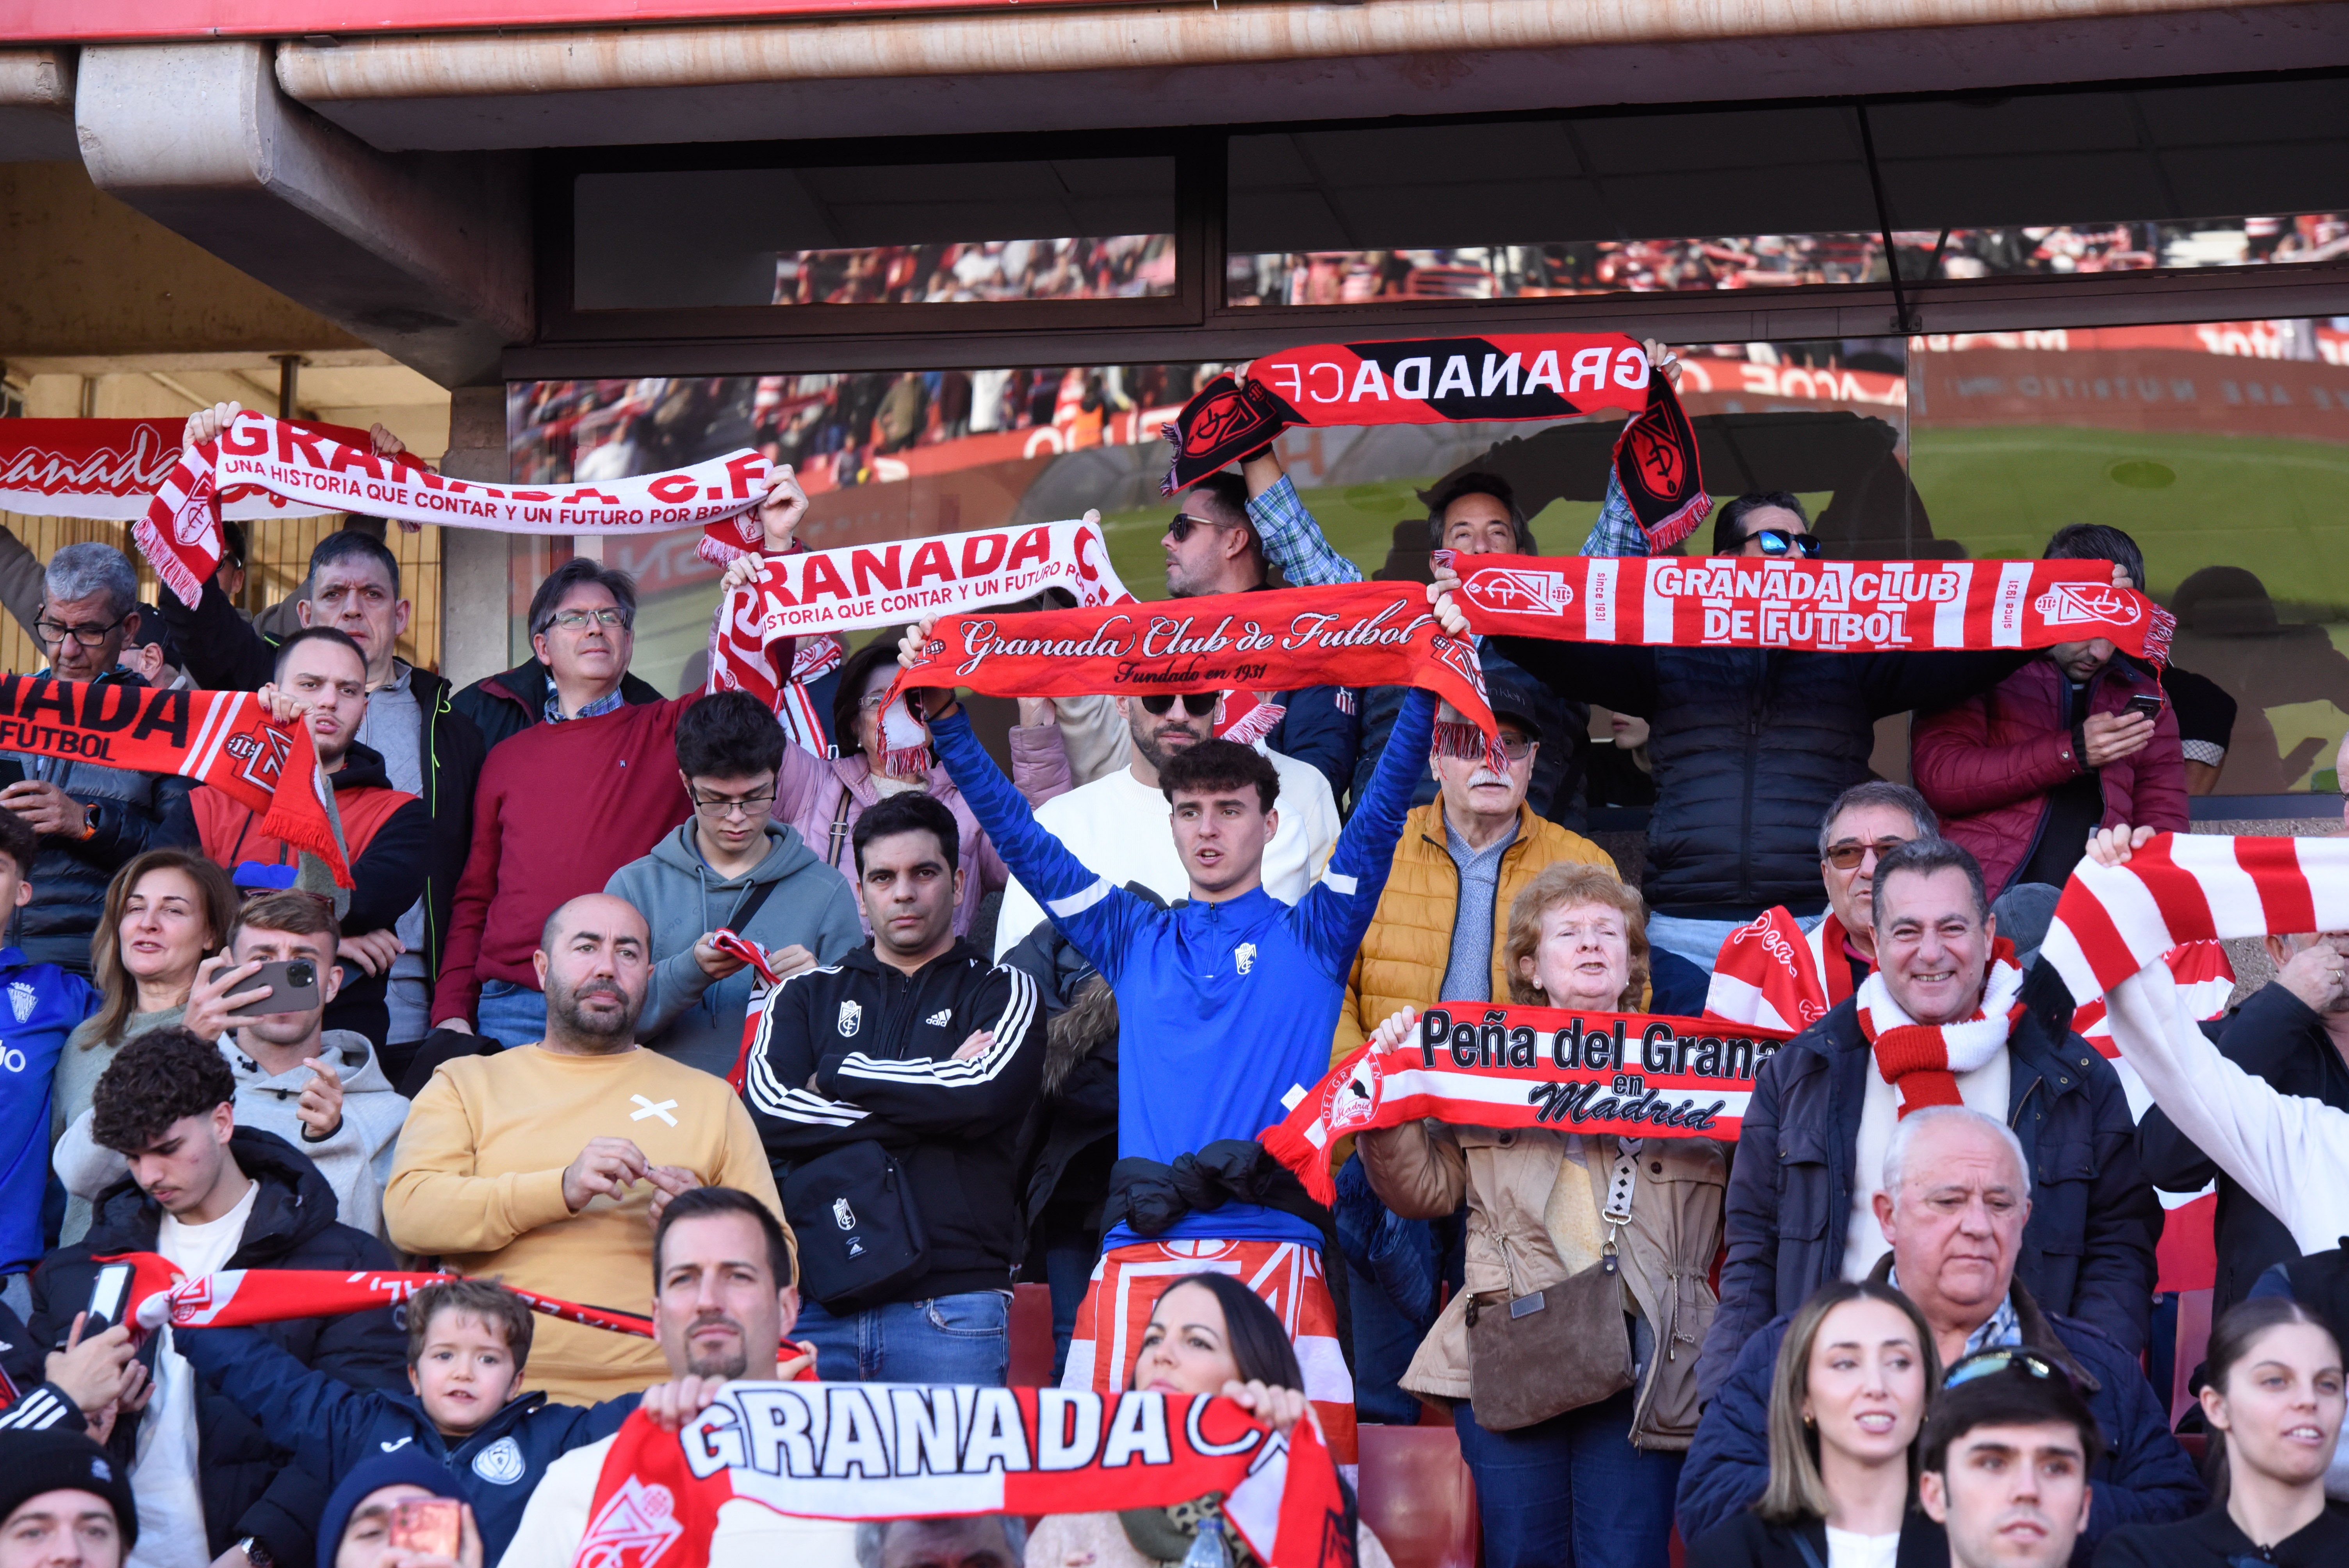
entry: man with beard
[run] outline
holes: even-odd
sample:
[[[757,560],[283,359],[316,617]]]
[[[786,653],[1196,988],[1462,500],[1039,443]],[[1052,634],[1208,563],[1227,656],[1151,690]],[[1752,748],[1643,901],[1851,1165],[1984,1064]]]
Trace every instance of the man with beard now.
[[[1128,764],[1035,808],[1034,819],[1077,858],[1115,885],[1141,884],[1167,903],[1189,896],[1189,878],[1170,835],[1154,830],[1166,812],[1159,772],[1175,754],[1212,737],[1216,697],[1210,695],[1129,696],[1101,699],[1116,707],[1131,737]],[[1329,859],[1341,824],[1329,784],[1317,769],[1259,742],[1256,746],[1278,773],[1281,807],[1277,832],[1262,856],[1262,883],[1270,895],[1292,906],[1300,901]],[[1031,892],[1015,879],[1006,887],[993,943],[997,960],[1032,932],[1045,916]],[[1015,754],[1050,729],[1024,726],[1011,734]]]
[[[646,1310],[642,1282],[652,1263],[653,1228],[671,1198],[708,1184],[742,1189],[780,1216],[781,1204],[761,1140],[742,1105],[722,1080],[638,1047],[635,1034],[651,965],[646,921],[625,899],[593,893],[563,903],[547,921],[533,963],[549,1007],[545,1039],[495,1055],[445,1062],[418,1096],[403,1131],[383,1206],[394,1244],[462,1274],[497,1277],[512,1287],[635,1312]],[[589,1404],[641,1388],[661,1377],[661,1354],[644,1341],[551,1319],[540,1326],[532,1357],[533,1381],[556,1401]]]
[[[670,1430],[707,1405],[724,1383],[735,1379],[791,1380],[809,1364],[804,1346],[781,1358],[799,1311],[792,1241],[764,1199],[714,1184],[688,1191],[667,1206],[650,1236],[655,1286],[654,1313],[659,1353],[673,1380],[649,1390],[643,1407],[647,1416]],[[761,1568],[788,1561],[795,1568],[851,1568],[855,1563],[855,1524],[782,1515],[754,1502],[738,1500],[722,1504],[709,1542],[708,1568]],[[568,1453],[548,1466],[497,1568],[572,1568],[587,1529],[600,1478],[615,1439],[608,1438]]]

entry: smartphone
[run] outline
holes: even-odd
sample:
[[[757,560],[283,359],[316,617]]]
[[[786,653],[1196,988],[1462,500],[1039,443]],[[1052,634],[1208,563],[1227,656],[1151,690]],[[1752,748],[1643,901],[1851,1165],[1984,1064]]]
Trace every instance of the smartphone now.
[[[227,1015],[227,1021],[237,1024],[251,1023],[269,1015],[312,1011],[321,1006],[317,965],[310,959],[266,962],[255,975],[237,985],[232,995],[267,985],[270,994],[245,1009]]]
[[[2129,697],[2124,711],[2151,719],[2158,719],[2163,705],[2159,695],[2141,694]]]
[[[394,1505],[387,1542],[388,1546],[450,1559],[458,1557],[461,1533],[460,1502],[452,1499],[435,1499],[404,1501]]]
[[[25,780],[26,777],[22,762],[14,757],[0,758],[0,790]]]
[[[104,1334],[120,1319],[127,1293],[133,1278],[134,1269],[130,1264],[109,1264],[101,1266],[97,1274],[86,1308],[87,1317],[81,1337],[86,1340]]]

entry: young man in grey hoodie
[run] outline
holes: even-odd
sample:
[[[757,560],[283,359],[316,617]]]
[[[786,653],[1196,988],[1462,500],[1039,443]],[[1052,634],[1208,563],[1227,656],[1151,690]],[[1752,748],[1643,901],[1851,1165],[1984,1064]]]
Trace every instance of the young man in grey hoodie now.
[[[201,1037],[216,1040],[235,1080],[234,1116],[238,1126],[263,1130],[284,1139],[315,1164],[335,1192],[339,1222],[371,1235],[382,1236],[381,1195],[409,1103],[392,1088],[365,1035],[323,1028],[323,1018],[345,975],[336,957],[341,931],[327,903],[315,894],[287,890],[252,898],[242,906],[222,955],[201,968],[181,1026]],[[91,1136],[92,1112],[85,1111],[67,1130],[54,1153],[54,1166],[68,1191],[89,1200],[121,1180],[129,1169],[123,1156],[97,1143]],[[269,991],[253,982],[264,962],[308,961],[317,971],[317,991],[307,1008],[232,1024],[229,1016],[268,1000]]]
[[[725,928],[766,948],[779,976],[834,962],[864,940],[854,895],[846,879],[808,849],[793,828],[771,819],[785,738],[772,713],[746,693],[711,695],[685,712],[675,732],[679,774],[693,813],[685,823],[612,876],[605,892],[628,901],[642,913],[651,933],[654,967],[638,1028],[638,1041],[686,1065],[726,1077],[736,1065],[756,973],[710,944],[709,936]]]

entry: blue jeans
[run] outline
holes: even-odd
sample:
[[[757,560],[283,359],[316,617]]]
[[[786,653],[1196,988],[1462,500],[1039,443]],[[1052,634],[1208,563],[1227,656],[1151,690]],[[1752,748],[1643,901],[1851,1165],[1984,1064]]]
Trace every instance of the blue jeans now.
[[[546,1006],[543,993],[505,981],[492,979],[483,982],[477,1009],[477,1032],[510,1048],[543,1040],[546,1031]]]
[[[1647,918],[1645,932],[1650,944],[1678,954],[1697,966],[1709,977],[1713,972],[1720,949],[1733,931],[1750,921],[1692,919],[1651,912]],[[1797,923],[1806,933],[1815,928],[1825,916],[1802,917]]]
[[[1509,1432],[1490,1432],[1477,1425],[1468,1401],[1454,1406],[1454,1418],[1463,1454],[1475,1480],[1483,1532],[1485,1568],[1667,1568],[1674,1496],[1684,1455],[1634,1449],[1629,1439],[1637,1388],[1599,1404]]]
[[[823,1380],[1006,1386],[1009,1369],[1009,1291],[985,1290],[878,1306],[839,1316],[812,1302],[806,1303],[788,1337],[812,1342],[817,1348],[819,1375]]]

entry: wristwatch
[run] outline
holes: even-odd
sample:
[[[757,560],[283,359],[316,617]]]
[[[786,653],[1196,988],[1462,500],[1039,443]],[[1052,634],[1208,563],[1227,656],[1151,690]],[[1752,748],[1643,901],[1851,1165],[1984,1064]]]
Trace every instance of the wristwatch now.
[[[249,1535],[239,1542],[239,1548],[244,1554],[253,1568],[275,1568],[274,1558],[265,1542],[256,1536]]]

